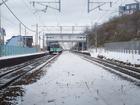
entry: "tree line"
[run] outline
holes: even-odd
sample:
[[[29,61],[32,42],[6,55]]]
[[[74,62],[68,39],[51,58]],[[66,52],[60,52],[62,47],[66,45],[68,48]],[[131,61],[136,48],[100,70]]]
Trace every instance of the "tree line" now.
[[[104,43],[113,42],[129,41],[132,40],[139,40],[140,38],[140,13],[139,11],[134,13],[133,14],[120,16],[111,18],[110,20],[100,25],[95,24],[91,29],[86,28],[85,32],[87,35],[88,42],[89,46],[97,46],[99,47],[104,45]]]

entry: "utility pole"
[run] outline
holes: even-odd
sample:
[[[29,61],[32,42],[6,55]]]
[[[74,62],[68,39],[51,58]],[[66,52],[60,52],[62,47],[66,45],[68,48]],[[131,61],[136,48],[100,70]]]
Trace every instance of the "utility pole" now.
[[[27,38],[25,38],[25,47],[27,47]],[[27,31],[25,26],[25,37],[27,35]]]
[[[21,23],[19,23],[19,35],[21,35]]]
[[[39,28],[38,24],[36,24],[31,26],[35,27],[35,31],[36,29],[35,34],[35,39],[34,44],[35,42],[35,46],[38,50],[38,41],[39,37],[38,39],[39,35]]]
[[[88,50],[89,46],[89,39],[87,34],[86,36],[86,50]]]
[[[95,24],[95,43],[96,51],[97,53],[98,41],[98,37],[97,30],[97,26]]]
[[[75,27],[76,26],[72,26],[72,35],[74,33]]]
[[[95,41],[96,51],[97,53],[98,41],[97,30],[95,30]]]
[[[21,32],[21,23],[19,23],[19,30],[20,42],[20,46],[23,46],[23,42]]]
[[[38,50],[38,24],[36,24],[36,30],[35,41],[35,45]]]
[[[4,3],[8,1],[8,0],[3,1],[5,0],[0,0],[0,30],[2,28],[1,23],[2,21],[1,20],[2,14],[1,7]]]
[[[40,50],[41,47],[41,37],[39,33],[39,45],[38,46]]]
[[[27,30],[25,26],[25,37],[27,34]]]
[[[45,50],[45,44],[44,46],[45,42],[45,36],[43,31],[43,50]]]
[[[3,44],[3,38],[4,40],[3,36],[4,37],[2,34],[2,30],[1,21],[2,23],[1,19],[2,15],[1,10],[1,4],[0,7],[0,45]]]
[[[0,0],[0,44],[2,44],[3,46],[4,42],[4,35],[1,34],[3,34],[2,30],[3,32],[2,27],[2,12],[1,7],[4,3],[8,1],[8,0],[3,1],[5,0]]]
[[[0,31],[3,31],[1,30],[2,26],[1,25],[2,25],[1,21],[2,23],[1,19],[2,15],[1,10],[2,1],[0,0],[1,2],[0,7]]]
[[[1,30],[2,32],[1,27],[1,14],[2,16],[1,11],[1,4],[0,6],[0,58],[3,54],[2,53],[2,49],[1,45],[3,42],[2,41],[2,37],[1,32],[2,34]]]

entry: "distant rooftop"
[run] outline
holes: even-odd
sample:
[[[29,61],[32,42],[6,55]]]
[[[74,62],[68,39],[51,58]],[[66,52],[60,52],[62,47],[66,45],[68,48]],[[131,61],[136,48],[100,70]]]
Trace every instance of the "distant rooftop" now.
[[[140,11],[140,3],[130,3],[132,4],[127,4],[124,6],[119,6],[119,14],[121,15],[125,15],[132,14],[137,11]]]

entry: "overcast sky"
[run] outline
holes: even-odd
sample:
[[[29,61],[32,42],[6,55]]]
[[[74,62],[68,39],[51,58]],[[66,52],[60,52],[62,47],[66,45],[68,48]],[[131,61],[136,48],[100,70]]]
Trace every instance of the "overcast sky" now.
[[[37,5],[36,4],[36,9],[32,7],[32,6],[30,3],[31,0],[8,0],[7,4],[19,19],[26,25],[30,28],[34,30],[35,30],[35,27],[31,26],[34,25],[37,23],[40,25],[48,25],[46,26],[54,25],[52,26],[61,25],[90,25],[95,23],[96,21],[99,25],[100,24],[106,21],[110,18],[118,15],[118,14],[119,13],[114,11],[118,11],[118,6],[122,4],[123,5],[125,4],[134,2],[134,0],[90,0],[93,1],[112,1],[113,3],[112,7],[108,6],[110,5],[108,3],[100,8],[104,11],[100,11],[97,9],[89,13],[87,11],[87,1],[89,0],[61,0],[62,3],[61,8],[62,8],[61,12],[56,11],[49,8],[48,9],[46,13],[41,12],[37,12],[35,15],[34,13],[37,8],[39,9],[43,9],[44,7]],[[2,25],[6,30],[7,35],[6,38],[7,39],[14,35],[18,35],[19,33],[19,24],[18,22],[12,15],[4,5],[2,7]],[[94,8],[98,6],[97,4],[93,4],[92,6],[91,4],[91,8]],[[58,0],[37,0],[39,1],[56,1]],[[29,30],[28,33],[29,35],[33,35],[36,33],[31,33]],[[22,28],[22,34],[24,34],[24,28]],[[55,7],[57,6],[55,5],[51,5]]]

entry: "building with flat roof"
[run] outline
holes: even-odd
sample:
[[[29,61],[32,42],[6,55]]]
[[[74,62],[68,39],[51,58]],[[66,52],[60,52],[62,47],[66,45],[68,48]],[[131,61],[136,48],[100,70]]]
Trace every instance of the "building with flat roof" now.
[[[31,36],[23,36],[19,35],[17,36],[12,36],[12,39],[11,37],[8,41],[7,39],[6,45],[11,46],[17,46],[28,47],[32,47],[33,39],[33,37]]]
[[[119,15],[126,15],[133,14],[135,12],[140,11],[140,3],[130,3],[132,4],[127,4],[124,6],[119,6]]]

